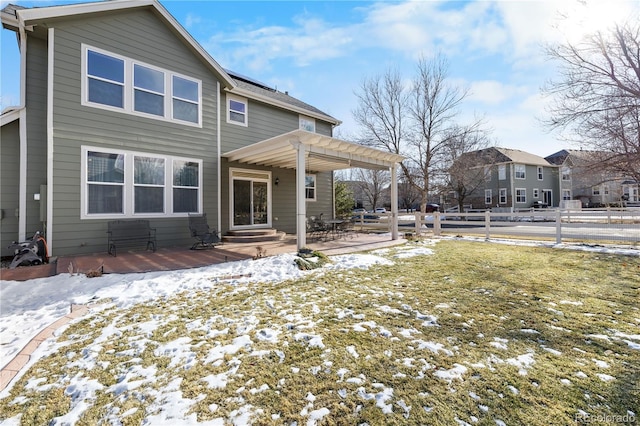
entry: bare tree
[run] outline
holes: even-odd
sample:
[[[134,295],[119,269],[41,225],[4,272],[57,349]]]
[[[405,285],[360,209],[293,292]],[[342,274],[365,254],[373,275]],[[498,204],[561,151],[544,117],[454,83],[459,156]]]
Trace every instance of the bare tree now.
[[[459,128],[456,123],[459,107],[467,95],[467,91],[451,84],[447,81],[448,73],[448,62],[441,54],[431,60],[421,59],[417,65],[417,74],[411,85],[407,87],[399,74],[395,71],[388,71],[383,75],[364,81],[357,95],[359,99],[359,106],[354,112],[354,117],[363,130],[361,142],[407,157],[401,164],[402,180],[412,186],[419,195],[420,209],[425,212],[432,188],[432,182],[442,170],[441,166],[446,146],[454,135],[453,129]],[[479,122],[471,126],[479,126]]]
[[[548,46],[546,50],[548,56],[559,63],[559,79],[547,83],[544,91],[554,97],[554,102],[549,109],[550,117],[545,121],[549,128],[568,131],[574,136],[569,138],[601,153],[598,163],[599,167],[624,174],[640,182],[640,19],[635,18],[606,32],[597,32],[576,43],[567,42],[563,44]]]
[[[388,171],[384,170],[370,169],[357,169],[356,174],[359,188],[369,202],[373,209],[382,205],[383,193],[388,186],[390,181],[390,177]]]
[[[454,129],[453,134],[445,150],[446,160],[442,163],[447,166],[446,175],[447,188],[454,193],[459,211],[463,211],[464,201],[475,194],[478,189],[486,185],[487,171],[496,163],[497,158],[496,151],[484,149],[490,146],[490,141],[487,132],[478,126]]]

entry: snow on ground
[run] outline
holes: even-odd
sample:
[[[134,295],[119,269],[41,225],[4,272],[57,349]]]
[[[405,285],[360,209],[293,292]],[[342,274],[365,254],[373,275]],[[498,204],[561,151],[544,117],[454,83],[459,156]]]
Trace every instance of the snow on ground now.
[[[295,263],[296,254],[286,254],[258,259],[233,262],[180,271],[125,274],[109,274],[94,278],[78,275],[65,274],[23,282],[3,281],[1,286],[2,296],[0,300],[0,366],[4,367],[38,332],[69,312],[70,304],[90,304],[95,301],[109,300],[109,306],[125,308],[151,300],[165,298],[182,292],[208,290],[223,282],[241,287],[256,282],[279,282],[329,270],[365,268],[380,264],[391,266],[394,262],[384,255],[398,259],[432,254],[435,240],[417,245],[408,245],[375,251],[369,254],[355,254],[332,256],[333,262],[316,271],[300,271]],[[147,417],[147,421],[163,423],[179,418],[183,424],[196,424],[195,418],[184,414],[193,401],[184,399],[179,391],[180,382],[172,382],[163,390],[162,401],[167,404],[157,417]],[[110,391],[115,396],[155,380],[156,370],[133,365],[131,372],[119,379]],[[372,399],[383,412],[390,412],[393,389],[381,384],[374,384],[375,391],[361,387],[358,391],[362,400]],[[189,342],[177,339],[157,348],[158,354],[172,354],[173,361],[187,366],[192,356]],[[247,336],[239,336],[228,345],[217,347],[209,353],[207,362],[215,363],[252,343]],[[533,353],[526,353],[503,361],[495,355],[486,361],[489,369],[492,364],[507,363],[517,368],[520,375],[525,375],[535,362]],[[414,316],[425,321],[423,326],[438,326],[437,317],[414,311],[407,304],[400,309],[380,305],[379,310],[387,314]],[[417,330],[409,328],[398,331],[400,336],[413,340],[417,347],[451,356],[452,352],[441,344],[414,338]],[[78,380],[66,389],[67,394],[82,393],[78,401],[88,400],[103,385]],[[455,363],[451,369],[439,369],[432,374],[448,383],[464,380],[468,368]],[[315,424],[331,413],[326,407],[314,407],[314,398],[311,394],[306,409],[309,425]],[[31,365],[58,348],[51,338],[35,350],[28,365],[19,373],[18,378]],[[211,388],[224,388],[234,368],[224,373],[208,376],[201,379]],[[322,337],[311,333],[300,332],[294,336],[311,347],[325,348]],[[392,337],[391,332],[372,321],[364,321],[356,325],[356,331],[368,332],[376,328],[381,336]],[[249,406],[245,406],[233,415],[232,423],[243,424],[259,409]],[[628,344],[630,348],[640,350],[640,335],[618,334],[607,338],[618,339]],[[271,342],[278,342],[278,330],[264,328],[256,332],[256,338]],[[85,404],[81,402],[59,420],[72,424],[81,415]],[[507,350],[509,341],[495,337],[488,344],[499,350]],[[339,371],[339,378],[349,383],[358,383],[362,378],[350,376],[348,371]],[[150,321],[136,326],[150,333],[160,324]],[[359,320],[354,312],[345,310],[336,313],[338,318],[349,316]],[[107,341],[110,334],[123,331],[105,327],[102,338]],[[85,368],[91,368],[91,347],[83,361]],[[398,405],[408,418],[411,408],[399,400]],[[354,359],[363,356],[351,345],[347,350]],[[601,381],[613,381],[615,377],[602,373],[597,375]],[[33,378],[29,385],[38,389],[41,379]],[[593,359],[597,366],[603,369],[608,367],[604,361]],[[268,389],[263,386],[249,389],[252,393],[262,392]],[[561,300],[560,305],[577,305],[581,302]],[[434,307],[441,310],[451,309],[451,305],[444,303]],[[536,330],[522,328],[521,333],[536,334]],[[0,393],[0,399],[7,396],[11,385]],[[560,355],[560,351],[544,347],[550,353]],[[209,333],[226,333],[226,330],[208,330]],[[411,365],[417,360],[405,359],[405,363]],[[346,390],[340,390],[339,395],[346,398]],[[619,254],[629,254],[627,250],[620,250]],[[421,407],[429,413],[432,407]],[[206,327],[195,323],[190,327]],[[98,304],[91,309],[103,309]],[[518,390],[513,387],[512,392],[517,395]],[[575,377],[585,374],[577,371]],[[215,421],[209,424],[223,424]]]

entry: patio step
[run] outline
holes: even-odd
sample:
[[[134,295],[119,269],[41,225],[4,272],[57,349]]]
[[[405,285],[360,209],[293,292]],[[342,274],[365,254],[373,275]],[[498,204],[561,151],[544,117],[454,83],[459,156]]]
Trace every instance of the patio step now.
[[[253,243],[257,242],[280,241],[285,238],[286,233],[275,229],[271,228],[269,229],[235,230],[226,232],[228,233],[222,237],[223,242],[232,243]]]

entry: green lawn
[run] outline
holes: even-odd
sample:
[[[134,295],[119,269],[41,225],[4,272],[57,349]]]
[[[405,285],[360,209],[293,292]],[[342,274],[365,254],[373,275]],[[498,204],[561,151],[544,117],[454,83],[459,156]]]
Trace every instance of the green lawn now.
[[[418,242],[370,253],[387,259],[389,264],[360,269],[314,271],[301,280],[266,284],[221,283],[208,292],[190,292],[125,310],[107,306],[68,328],[58,339],[55,352],[39,360],[0,403],[0,419],[18,418],[25,425],[47,424],[57,416],[80,419],[77,424],[139,424],[167,418],[167,410],[175,411],[176,423],[251,424],[425,425],[568,425],[587,417],[637,424],[640,413],[640,259],[635,257],[481,242],[446,240]],[[413,250],[433,251],[417,255]]]

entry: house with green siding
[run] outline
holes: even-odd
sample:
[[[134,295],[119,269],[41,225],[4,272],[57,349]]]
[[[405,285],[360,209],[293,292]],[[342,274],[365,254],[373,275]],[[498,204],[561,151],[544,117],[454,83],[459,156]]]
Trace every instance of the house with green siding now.
[[[559,207],[560,200],[558,178],[558,167],[550,163],[542,157],[520,150],[495,147],[488,148],[463,154],[457,161],[468,167],[468,172],[482,181],[474,184],[472,193],[464,201],[465,205],[471,204],[474,209],[505,208],[514,209],[530,208],[535,202],[541,202],[551,207]]]
[[[341,122],[313,106],[259,82],[221,67],[157,0],[114,0],[90,3],[32,8],[8,5],[1,11],[3,30],[16,33],[21,57],[21,104],[2,112],[0,220],[3,256],[9,255],[5,248],[12,240],[25,240],[38,230],[45,232],[51,256],[106,252],[107,224],[111,220],[146,219],[157,229],[158,247],[185,246],[193,242],[188,227],[188,214],[207,214],[209,224],[224,234],[269,230],[296,235],[299,249],[306,244],[306,218],[311,215],[333,216],[333,170],[355,167],[395,170],[403,157],[333,138],[333,129]],[[397,238],[397,207],[393,213],[393,238]]]

